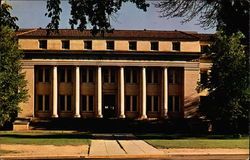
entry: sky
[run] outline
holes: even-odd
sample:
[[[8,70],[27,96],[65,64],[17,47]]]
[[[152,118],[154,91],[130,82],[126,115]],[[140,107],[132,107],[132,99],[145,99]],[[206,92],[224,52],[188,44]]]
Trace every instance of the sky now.
[[[196,31],[200,33],[215,33],[215,28],[210,29],[206,30],[200,27],[197,20],[193,20],[187,23],[182,24],[181,22],[182,18],[175,18],[169,19],[160,17],[160,13],[158,8],[154,7],[154,2],[150,2],[150,6],[146,12],[143,11],[136,8],[135,4],[130,3],[126,3],[122,6],[121,10],[116,13],[111,21],[112,27],[117,30],[141,30],[145,29],[150,30],[171,30],[192,31]],[[18,24],[20,28],[45,28],[48,23],[49,23],[50,19],[45,16],[46,10],[46,0],[6,0],[13,7],[12,14],[13,16],[17,16],[19,19]],[[70,25],[68,23],[70,16],[70,6],[67,0],[62,0],[61,6],[63,11],[61,14],[60,28],[70,28]]]

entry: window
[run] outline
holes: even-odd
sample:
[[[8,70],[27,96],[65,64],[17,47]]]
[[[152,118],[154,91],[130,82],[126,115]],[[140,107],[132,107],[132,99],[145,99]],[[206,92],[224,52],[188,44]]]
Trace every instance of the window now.
[[[90,83],[94,82],[94,70],[91,68],[81,68],[81,79],[82,81],[80,82],[86,83]]]
[[[137,50],[137,43],[135,41],[131,41],[130,43],[129,41],[129,50]]]
[[[133,69],[126,69],[125,72],[125,77],[126,83],[137,83],[138,82],[137,77],[137,70]]]
[[[158,112],[159,108],[159,96],[147,96],[146,105],[147,107],[147,111],[152,112]]]
[[[70,49],[70,44],[69,40],[62,40],[62,49]]]
[[[179,71],[174,69],[170,69],[169,71],[168,78],[170,84],[180,84],[181,80],[181,75]]]
[[[49,111],[49,103],[50,105],[49,100],[49,95],[38,95],[38,110],[41,111]]]
[[[107,70],[107,68],[103,70],[104,76],[104,83],[115,83],[115,78],[116,80],[115,75],[115,69],[108,68]]]
[[[202,71],[200,74],[200,81],[202,84],[206,84],[208,81],[208,71]]]
[[[151,50],[158,50],[159,49],[158,42],[151,42]]]
[[[137,96],[125,96],[125,110],[127,111],[134,112],[132,111],[137,111]]]
[[[176,51],[180,51],[180,42],[173,42],[172,45],[172,50]]]
[[[47,40],[39,40],[39,48],[42,49],[47,49]]]
[[[112,50],[114,50],[114,41],[108,41],[106,42],[107,48],[107,49]]]
[[[49,82],[50,78],[50,69],[48,68],[40,68],[37,70],[38,78],[38,82]]]
[[[94,99],[92,95],[82,95],[82,110],[85,111],[93,111],[94,105]]]
[[[209,46],[207,45],[202,45],[200,46],[201,48],[201,53],[207,53],[208,51]]]
[[[92,41],[84,41],[84,49],[86,49],[91,50],[92,48]]]
[[[168,96],[168,110],[172,112],[179,112],[180,110],[180,96]]]
[[[147,69],[146,75],[147,83],[158,83],[159,82],[159,78],[158,75],[159,77],[158,70],[156,69],[149,69],[151,68]]]
[[[60,79],[59,77],[60,81],[61,82],[68,82],[68,83],[72,81],[72,69],[68,68],[63,68],[59,69],[59,75]]]
[[[71,101],[72,96],[70,95],[60,95],[59,98],[60,105],[59,103],[61,111],[71,111],[71,105],[72,99]]]

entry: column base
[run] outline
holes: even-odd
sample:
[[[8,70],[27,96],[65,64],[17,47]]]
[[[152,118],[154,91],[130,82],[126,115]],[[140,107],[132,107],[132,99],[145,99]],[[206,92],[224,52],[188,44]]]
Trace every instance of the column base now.
[[[143,115],[139,118],[142,119],[147,119],[147,115]]]
[[[82,116],[78,115],[74,115],[74,118],[80,118]]]
[[[119,115],[119,118],[125,118],[127,116],[123,115]]]
[[[52,115],[52,118],[58,118],[58,115]]]
[[[103,118],[103,115],[97,115],[96,118]]]

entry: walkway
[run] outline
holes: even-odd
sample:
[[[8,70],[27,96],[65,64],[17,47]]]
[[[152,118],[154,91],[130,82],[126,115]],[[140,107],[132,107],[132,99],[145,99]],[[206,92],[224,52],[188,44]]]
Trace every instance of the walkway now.
[[[148,157],[155,157],[164,156],[164,152],[159,150],[148,144],[142,140],[138,140],[133,134],[94,134],[95,140],[92,140],[89,153],[89,158],[98,158],[119,157]]]

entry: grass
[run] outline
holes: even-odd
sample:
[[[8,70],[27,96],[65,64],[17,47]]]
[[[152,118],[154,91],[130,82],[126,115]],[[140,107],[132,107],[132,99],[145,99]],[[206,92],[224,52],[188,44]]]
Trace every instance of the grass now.
[[[4,154],[13,153],[19,153],[14,151],[4,150],[0,149],[0,155]]]
[[[91,136],[89,133],[14,133],[8,132],[10,133],[0,133],[0,143],[3,144],[24,144],[43,145],[59,145],[57,146],[64,145],[89,145]]]
[[[227,135],[202,135],[194,136],[190,135],[174,134],[164,134],[154,133],[152,134],[138,134],[137,137],[144,140],[148,143],[158,148],[237,148],[248,149],[249,147],[249,141],[248,136],[244,136],[241,138],[236,139],[231,136]]]

